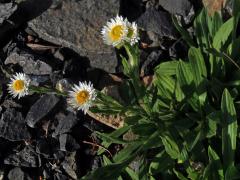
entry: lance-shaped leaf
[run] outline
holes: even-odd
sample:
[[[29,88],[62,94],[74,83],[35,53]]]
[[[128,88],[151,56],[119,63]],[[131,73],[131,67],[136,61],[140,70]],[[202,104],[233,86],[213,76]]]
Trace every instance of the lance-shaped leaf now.
[[[218,50],[222,50],[221,49],[228,39],[233,30],[234,26],[234,22],[233,20],[235,19],[231,18],[223,24],[217,32],[215,36],[214,35],[213,43],[213,47]]]
[[[192,73],[194,76],[194,81],[197,88],[204,82],[204,78],[207,77],[207,72],[206,67],[203,56],[200,49],[198,48],[191,47],[189,50],[188,55],[192,72]]]
[[[160,76],[162,75],[171,76],[169,75],[174,75],[176,74],[176,70],[179,62],[174,60],[175,61],[170,61],[164,62],[158,65],[155,69],[155,73]]]
[[[180,85],[180,86],[184,92],[184,93],[188,94],[191,93],[192,89],[193,80],[193,76],[188,63],[184,62],[180,60],[178,65],[177,72],[177,78]]]
[[[224,179],[223,175],[223,171],[221,162],[219,157],[217,153],[216,153],[209,145],[208,150],[209,163],[205,169],[203,176],[203,179],[207,179],[212,180],[212,179],[217,180],[222,180]]]
[[[227,89],[225,89],[222,96],[221,106],[222,118],[222,152],[223,156],[224,170],[225,170],[230,166],[234,165],[234,155],[236,148],[237,128],[237,122],[236,111],[235,109],[233,100],[230,94]]]

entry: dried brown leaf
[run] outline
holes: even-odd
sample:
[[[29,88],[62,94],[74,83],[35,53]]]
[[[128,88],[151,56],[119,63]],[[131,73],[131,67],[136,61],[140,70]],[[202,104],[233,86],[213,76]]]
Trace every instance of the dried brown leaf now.
[[[225,7],[226,3],[227,0],[202,0],[204,6],[207,10],[209,15],[211,16],[215,14],[215,12],[217,12],[221,11],[222,8]]]
[[[60,48],[60,46],[46,45],[39,44],[33,43],[27,43],[26,45],[33,50],[40,51],[53,50],[57,48]]]
[[[123,119],[120,115],[112,116],[113,115],[108,115],[108,116],[97,113],[93,113],[89,111],[87,113],[88,115],[101,123],[105,124],[106,125],[115,129],[117,129],[123,127],[124,120]]]
[[[145,78],[144,76],[142,80],[145,86],[150,86],[151,85],[153,80],[153,76],[145,76]]]

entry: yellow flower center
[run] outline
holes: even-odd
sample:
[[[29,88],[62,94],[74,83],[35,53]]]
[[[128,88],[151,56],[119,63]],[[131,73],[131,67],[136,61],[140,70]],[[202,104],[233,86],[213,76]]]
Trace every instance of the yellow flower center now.
[[[22,80],[15,80],[13,84],[13,89],[16,91],[20,91],[24,89],[24,81]]]
[[[111,31],[109,33],[110,36],[113,41],[117,41],[117,40],[121,39],[121,38],[123,31],[123,26],[122,25],[118,25],[114,27],[113,27]]]
[[[81,91],[76,94],[76,99],[77,103],[81,105],[85,103],[87,103],[85,102],[89,99],[89,95],[90,96],[88,91],[84,90]]]
[[[134,32],[135,31],[131,28],[128,28],[128,32],[127,37],[130,38],[133,36]]]

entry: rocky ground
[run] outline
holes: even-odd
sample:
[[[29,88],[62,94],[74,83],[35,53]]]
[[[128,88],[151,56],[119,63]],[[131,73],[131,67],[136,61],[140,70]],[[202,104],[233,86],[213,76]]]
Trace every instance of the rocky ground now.
[[[131,21],[136,21],[141,31],[141,77],[153,74],[153,68],[163,60],[167,60],[171,58],[185,58],[187,49],[172,23],[171,14],[177,15],[179,21],[191,32],[192,18],[201,6],[201,1],[191,0],[52,0],[0,0],[0,93],[0,131],[0,179],[20,180],[31,179],[54,179],[59,180],[80,178],[88,172],[100,166],[101,160],[96,154],[97,146],[93,145],[100,143],[94,134],[94,130],[109,132],[111,128],[98,122],[89,116],[85,116],[82,112],[75,112],[69,108],[63,98],[50,94],[43,95],[33,94],[18,100],[11,97],[7,92],[6,84],[10,76],[16,72],[24,72],[30,76],[35,85],[43,85],[51,87],[60,87],[68,89],[71,83],[86,80],[92,82],[97,89],[101,89],[113,83],[112,74],[120,76],[122,68],[120,64],[119,51],[103,44],[100,34],[102,26],[111,18],[120,13]],[[118,147],[113,147],[112,154],[116,151]]]

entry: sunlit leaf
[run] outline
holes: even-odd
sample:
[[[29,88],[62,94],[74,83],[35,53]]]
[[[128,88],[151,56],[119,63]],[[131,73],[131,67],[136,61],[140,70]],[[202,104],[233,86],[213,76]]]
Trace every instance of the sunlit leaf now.
[[[227,89],[225,89],[222,96],[221,106],[222,116],[222,152],[224,165],[225,169],[230,166],[234,165],[234,160],[236,147],[237,129],[237,122],[236,111],[235,109],[233,100],[230,94]]]

